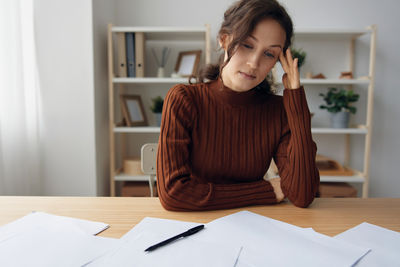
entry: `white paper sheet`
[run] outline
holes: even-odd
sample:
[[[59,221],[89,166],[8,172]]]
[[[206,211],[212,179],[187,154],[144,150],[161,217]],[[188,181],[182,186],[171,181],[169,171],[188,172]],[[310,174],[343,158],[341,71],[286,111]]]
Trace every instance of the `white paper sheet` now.
[[[0,243],[0,266],[15,267],[23,267],[28,266],[32,267],[61,266],[69,267],[74,266],[82,266],[88,263],[109,251],[121,241],[117,239],[98,237],[87,234],[75,229],[76,226],[65,228],[60,231],[45,227],[36,226],[23,230]]]
[[[106,255],[88,265],[89,267],[108,266],[138,266],[142,267],[151,266],[172,266],[177,267],[181,266],[200,267],[213,267],[234,266],[240,251],[240,247],[229,245],[221,246],[221,244],[214,240],[202,241],[193,241],[192,237],[198,234],[181,239],[151,252],[143,252],[148,247],[185,231],[200,224],[195,223],[153,218],[146,217],[138,225],[121,238],[124,243]],[[199,232],[207,231],[209,229],[205,229]]]
[[[0,227],[0,242],[1,242],[19,233],[19,232],[28,230],[30,228],[34,228],[40,226],[48,229],[52,229],[56,230],[71,226],[76,226],[76,228],[85,233],[89,234],[94,235],[101,232],[109,227],[109,225],[101,222],[97,222],[74,218],[70,217],[60,216],[50,214],[42,212],[33,212],[29,214],[10,223]]]
[[[224,241],[228,244],[242,246],[243,250],[241,251],[237,266],[336,266],[350,266],[370,250],[367,248],[363,248],[337,240],[327,236],[308,230],[252,213],[247,211],[243,211],[212,221],[206,225],[208,231],[202,231],[192,237],[195,240],[203,241],[214,240]]]
[[[400,233],[365,222],[340,234],[333,238],[362,246],[367,246],[373,249],[369,253],[358,262],[356,266],[363,266],[361,267],[372,266],[382,267],[389,266],[400,266]]]

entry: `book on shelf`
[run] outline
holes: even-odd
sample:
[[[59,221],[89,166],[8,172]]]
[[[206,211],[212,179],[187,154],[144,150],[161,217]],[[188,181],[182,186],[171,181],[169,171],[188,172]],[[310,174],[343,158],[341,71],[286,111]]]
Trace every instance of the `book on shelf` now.
[[[129,32],[125,34],[126,36],[126,49],[127,69],[127,76],[130,77],[134,77],[136,76],[135,65],[135,34],[130,32]]]
[[[125,33],[117,33],[117,76],[120,77],[127,77],[126,52],[126,42]]]
[[[145,52],[145,34],[142,32],[136,32],[135,35],[135,58],[136,68],[135,66],[136,73],[136,77],[145,77],[145,73],[144,69],[145,65],[145,58],[144,60]]]

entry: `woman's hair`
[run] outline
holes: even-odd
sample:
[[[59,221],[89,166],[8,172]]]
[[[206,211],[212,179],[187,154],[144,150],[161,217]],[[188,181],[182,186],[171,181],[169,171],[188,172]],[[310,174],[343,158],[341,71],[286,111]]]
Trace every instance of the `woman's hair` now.
[[[224,14],[224,19],[218,34],[219,41],[224,35],[230,36],[231,40],[227,48],[228,59],[224,62],[224,55],[221,55],[217,64],[209,64],[199,71],[197,78],[197,82],[203,82],[206,80],[217,80],[220,76],[222,70],[230,60],[238,46],[247,39],[249,35],[253,32],[257,24],[261,21],[268,18],[272,19],[279,23],[286,33],[286,38],[283,50],[285,52],[287,48],[291,45],[291,41],[293,32],[293,26],[292,21],[285,9],[275,0],[240,0],[233,4]],[[271,91],[271,87],[268,81],[264,79],[257,87],[261,90],[268,93]]]

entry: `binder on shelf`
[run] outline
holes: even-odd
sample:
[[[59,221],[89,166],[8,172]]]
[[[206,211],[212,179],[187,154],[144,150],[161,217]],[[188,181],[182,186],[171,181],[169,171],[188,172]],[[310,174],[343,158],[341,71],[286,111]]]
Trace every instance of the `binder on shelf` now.
[[[117,33],[117,76],[120,77],[127,77],[127,70],[126,46],[126,42],[125,33]]]
[[[127,76],[130,77],[135,77],[136,74],[135,69],[135,34],[130,32],[129,32],[127,33],[126,34],[126,45],[127,65]]]
[[[145,65],[144,54],[145,56],[145,36],[144,32],[136,32],[135,35],[135,58],[136,68],[135,66],[136,73],[136,77],[145,77],[144,69]]]

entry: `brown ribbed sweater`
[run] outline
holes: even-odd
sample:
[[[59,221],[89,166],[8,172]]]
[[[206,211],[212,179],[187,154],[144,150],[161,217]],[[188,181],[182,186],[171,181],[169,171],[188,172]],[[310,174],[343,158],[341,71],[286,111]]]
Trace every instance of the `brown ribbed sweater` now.
[[[303,88],[293,90],[285,89],[283,96],[268,95],[255,90],[239,93],[223,86],[221,81],[189,85],[177,85],[171,88],[165,97],[157,160],[157,181],[159,198],[165,209],[172,210],[206,210],[231,208],[259,204],[271,204],[277,202],[271,183],[263,179],[273,157],[278,168],[283,192],[288,199],[297,206],[306,208],[313,200],[319,184],[319,174],[315,164],[316,145],[312,140],[309,110]]]

